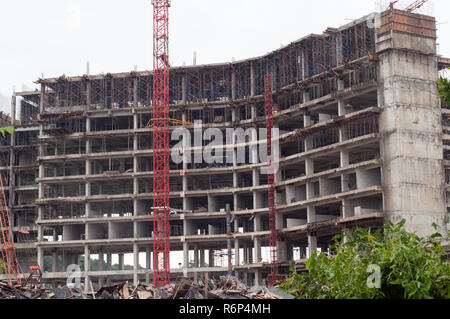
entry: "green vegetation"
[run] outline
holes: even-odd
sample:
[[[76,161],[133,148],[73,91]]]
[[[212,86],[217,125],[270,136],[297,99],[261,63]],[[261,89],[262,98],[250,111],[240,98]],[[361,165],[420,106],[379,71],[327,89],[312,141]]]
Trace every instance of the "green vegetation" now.
[[[354,298],[363,299],[380,299],[384,298],[409,299],[450,298],[450,262],[442,259],[445,252],[442,248],[438,239],[443,236],[437,233],[425,239],[406,231],[404,227],[405,220],[395,225],[387,221],[385,226],[375,232],[359,228],[355,230],[353,234],[347,233],[343,235],[336,236],[332,248],[333,256],[329,257],[324,254],[314,253],[307,263],[308,272],[298,274],[293,269],[286,281],[280,284],[280,288],[300,299],[350,299]]]
[[[7,127],[1,127],[0,129],[0,133],[1,133],[4,138],[6,133],[12,134],[14,132],[14,128],[13,126],[9,126]]]
[[[2,259],[0,257],[0,274],[3,274],[5,270],[5,267]]]
[[[450,105],[450,82],[448,78],[446,78],[440,77],[440,79],[438,81],[439,88],[438,89],[438,95],[443,99],[446,104],[446,105]]]

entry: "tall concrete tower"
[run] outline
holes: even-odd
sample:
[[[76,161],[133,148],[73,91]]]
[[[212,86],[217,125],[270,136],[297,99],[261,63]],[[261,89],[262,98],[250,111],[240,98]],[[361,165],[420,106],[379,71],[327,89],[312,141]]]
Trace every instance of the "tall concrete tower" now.
[[[383,109],[379,122],[381,138],[382,175],[384,190],[384,208],[387,218],[395,222],[405,218],[408,231],[416,231],[421,235],[426,235],[434,232],[433,223],[444,226],[446,206],[445,201],[445,184],[443,171],[442,116],[437,90],[437,82],[438,71],[436,49],[436,23],[435,18],[396,10],[389,10],[381,14],[380,26],[377,30],[377,40],[376,47],[379,60],[379,80],[378,99],[379,107]]]

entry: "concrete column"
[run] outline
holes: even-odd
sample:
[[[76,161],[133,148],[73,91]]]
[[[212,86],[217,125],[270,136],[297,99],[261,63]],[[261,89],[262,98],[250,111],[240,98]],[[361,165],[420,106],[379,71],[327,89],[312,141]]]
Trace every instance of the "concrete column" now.
[[[150,269],[152,268],[151,257],[152,248],[149,246],[147,246],[146,249],[146,269]]]
[[[44,271],[44,259],[43,250],[42,248],[38,246],[37,251],[37,260],[38,266],[42,269],[40,270]]]
[[[231,99],[234,100],[236,99],[236,76],[235,72],[232,72],[231,79]]]
[[[11,99],[11,125],[14,126],[15,126],[16,114],[16,106],[17,100],[15,90],[15,88],[12,96]]]
[[[189,244],[186,242],[184,242],[183,245],[183,267],[186,271],[189,267]]]
[[[99,252],[99,260],[98,262],[99,270],[102,271],[104,270],[104,254],[103,252]]]
[[[216,207],[216,203],[215,199],[213,195],[208,194],[208,212],[215,212],[221,208]]]
[[[194,244],[194,267],[199,267],[199,251],[198,244]]]
[[[261,219],[261,215],[257,215],[257,213],[254,218],[254,231],[256,232],[260,232],[262,230]]]
[[[209,258],[208,259],[209,267],[213,267],[215,266],[214,263],[214,257],[213,250],[211,249],[209,249],[209,255],[208,253],[209,257],[208,255]]]
[[[254,240],[254,258],[253,263],[260,263],[261,261],[261,239],[255,237]]]
[[[52,254],[52,272],[56,272],[57,270],[57,253],[55,250]]]
[[[124,270],[124,254],[119,254],[119,268],[120,270]]]
[[[248,246],[248,245],[249,244],[245,243],[243,245],[243,260],[245,265],[249,264]]]
[[[137,243],[133,244],[133,254],[134,260],[133,267],[134,265],[133,281],[135,285],[138,283],[138,274],[137,272],[139,268],[139,248]]]
[[[205,249],[201,249],[200,252],[200,267],[205,267]]]
[[[261,286],[262,284],[262,275],[260,270],[256,270],[255,273],[255,286]]]
[[[133,81],[133,106],[134,108],[138,107],[138,80],[136,77]]]
[[[314,234],[309,234],[308,237],[308,246],[309,250],[308,254],[308,258],[310,258],[313,252],[317,251],[317,236]]]
[[[84,247],[84,264],[85,282],[85,291],[90,291],[90,279],[88,274],[90,270],[90,251],[88,246],[86,244]]]
[[[316,222],[316,208],[313,206],[308,206],[307,209],[307,223],[312,223]]]
[[[234,241],[235,249],[234,247],[235,251],[235,266],[239,266],[240,264],[240,250],[239,239],[235,238]]]
[[[187,100],[186,82],[186,76],[183,76],[182,79],[182,103],[185,104]]]
[[[255,76],[254,64],[252,63],[250,67],[250,82],[251,96],[255,96],[256,95],[256,91]],[[253,115],[257,115],[252,112],[252,118],[254,118]]]
[[[259,171],[257,168],[253,168],[255,169],[252,169],[252,179],[253,185],[251,186],[258,186],[260,185],[260,181],[259,176],[260,178]]]
[[[66,272],[66,256],[65,256],[66,254],[64,250],[61,251],[62,263],[61,268],[61,272]]]
[[[111,253],[107,253],[107,269],[108,271],[112,270],[112,255]]]

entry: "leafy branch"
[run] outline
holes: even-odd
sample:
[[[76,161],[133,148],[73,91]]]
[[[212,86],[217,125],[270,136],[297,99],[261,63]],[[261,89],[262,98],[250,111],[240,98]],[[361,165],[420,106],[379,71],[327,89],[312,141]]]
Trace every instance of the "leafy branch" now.
[[[380,299],[384,298],[409,299],[450,298],[450,263],[443,258],[445,253],[440,244],[441,234],[437,233],[427,238],[422,238],[405,230],[405,220],[395,225],[388,221],[384,227],[374,232],[361,228],[356,229],[353,234],[347,233],[335,236],[334,243],[331,248],[332,256],[315,252],[308,261],[306,265],[308,272],[298,273],[291,267],[291,273],[284,282],[279,283],[280,288],[300,299]],[[369,266],[375,266],[379,271],[379,287],[374,287],[369,284],[371,272]]]

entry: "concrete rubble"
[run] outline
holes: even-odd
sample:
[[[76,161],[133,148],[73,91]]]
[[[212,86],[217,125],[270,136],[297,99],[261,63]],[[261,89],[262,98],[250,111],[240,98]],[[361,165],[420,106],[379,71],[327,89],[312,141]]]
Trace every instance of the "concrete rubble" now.
[[[221,276],[217,279],[213,278],[205,282],[199,281],[195,283],[187,279],[181,279],[174,283],[158,288],[153,285],[147,285],[141,284],[133,285],[127,282],[122,283],[107,287],[103,287],[96,292],[84,292],[78,289],[69,288],[65,286],[56,288],[39,288],[35,289],[18,286],[11,287],[4,283],[0,283],[0,299],[236,299],[293,299],[293,296],[285,293],[274,287],[256,287],[250,288],[234,277]]]

